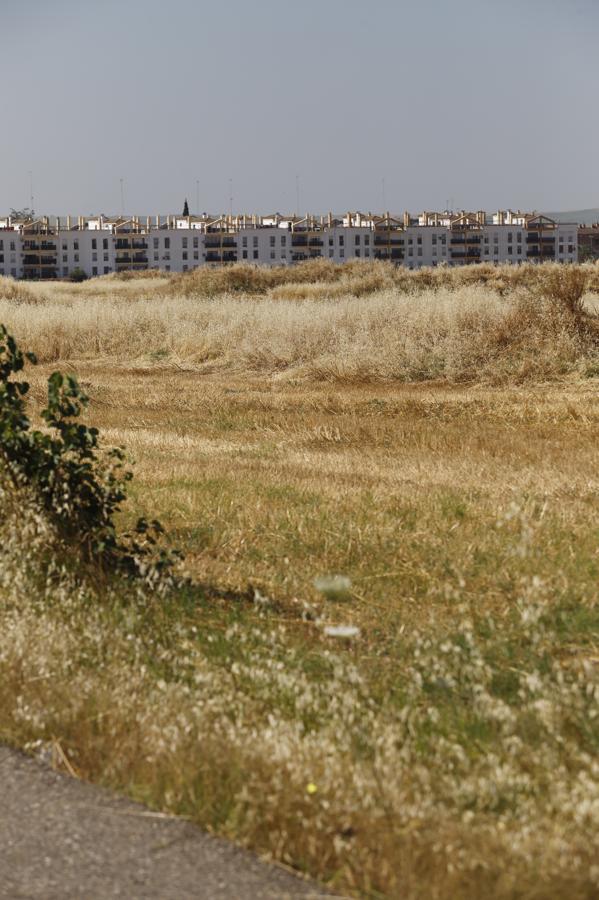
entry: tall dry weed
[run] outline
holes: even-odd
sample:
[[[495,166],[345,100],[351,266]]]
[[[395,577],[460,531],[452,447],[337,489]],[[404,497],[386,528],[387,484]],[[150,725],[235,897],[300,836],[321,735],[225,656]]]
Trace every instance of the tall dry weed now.
[[[594,266],[475,266],[452,269],[426,269],[412,272],[379,262],[338,265],[317,261],[291,268],[263,269],[245,265],[198,271],[166,279],[122,282],[104,278],[81,286],[42,285],[36,293],[37,305],[24,305],[22,296],[0,297],[0,317],[21,341],[32,347],[42,361],[91,359],[185,364],[248,373],[287,373],[296,377],[319,379],[416,381],[439,379],[449,382],[546,379],[597,371],[596,319],[588,286],[595,274]]]

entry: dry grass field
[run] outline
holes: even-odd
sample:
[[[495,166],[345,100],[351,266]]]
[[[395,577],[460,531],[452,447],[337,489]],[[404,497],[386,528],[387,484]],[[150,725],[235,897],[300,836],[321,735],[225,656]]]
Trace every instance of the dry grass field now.
[[[73,774],[120,788],[158,808],[175,811],[353,895],[377,898],[590,898],[599,894],[599,605],[599,332],[594,315],[599,278],[595,267],[487,268],[409,273],[378,265],[338,267],[314,264],[293,271],[234,269],[165,278],[97,279],[80,286],[0,282],[0,319],[41,361],[29,374],[34,402],[42,403],[47,375],[56,368],[77,373],[91,399],[88,415],[108,446],[124,444],[136,464],[125,523],[142,514],[161,518],[199,588],[160,598],[80,576],[59,559],[41,583],[53,539],[43,516],[4,493],[0,559],[0,739],[47,754]]]

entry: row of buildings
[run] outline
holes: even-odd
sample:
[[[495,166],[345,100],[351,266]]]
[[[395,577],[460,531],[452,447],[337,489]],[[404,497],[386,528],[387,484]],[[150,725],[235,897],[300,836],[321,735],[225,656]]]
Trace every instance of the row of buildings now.
[[[577,262],[581,229],[576,224],[559,222],[539,214],[508,210],[489,215],[484,212],[425,212],[415,217],[406,212],[402,217],[355,212],[339,216],[286,216],[279,213],[267,216],[190,216],[54,218],[10,217],[0,218],[0,274],[20,279],[67,279],[78,269],[90,277],[121,271],[155,269],[179,273],[196,267],[245,262],[260,265],[291,265],[308,259],[324,258],[338,263],[358,258],[387,260],[413,269],[426,266],[557,261],[565,263]]]

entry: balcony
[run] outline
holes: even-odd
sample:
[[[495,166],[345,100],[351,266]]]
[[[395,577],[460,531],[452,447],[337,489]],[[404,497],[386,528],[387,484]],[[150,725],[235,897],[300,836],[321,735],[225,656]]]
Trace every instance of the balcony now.
[[[381,260],[391,260],[400,261],[404,259],[404,254],[402,249],[393,247],[389,248],[381,248],[375,249],[374,258]]]
[[[34,255],[26,255],[23,259],[23,267],[32,267],[37,268],[41,266],[55,266],[57,262],[57,257]]]
[[[206,249],[223,247],[224,248],[236,248],[236,238],[228,236],[209,236],[207,235],[205,239],[205,245]]]
[[[206,253],[206,262],[211,263],[232,263],[237,261],[237,253],[233,251],[224,251],[222,252],[213,250]]]
[[[38,253],[50,251],[56,254],[56,244],[44,241],[40,243],[33,241],[24,241],[22,244],[22,250],[34,253]]]
[[[542,240],[544,242],[548,242],[555,243],[555,235],[545,235],[541,232],[531,232],[526,235],[526,243],[538,243]]]
[[[555,252],[554,248],[546,247],[532,247],[527,250],[527,257],[532,258],[537,257],[547,259],[555,259]]]
[[[374,239],[374,246],[403,246],[404,238],[395,236],[392,232],[388,234],[375,234]]]

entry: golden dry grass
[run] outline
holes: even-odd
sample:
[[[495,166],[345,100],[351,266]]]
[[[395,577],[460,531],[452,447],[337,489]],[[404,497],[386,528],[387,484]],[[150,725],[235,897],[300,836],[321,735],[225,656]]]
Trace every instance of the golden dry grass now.
[[[583,317],[582,309],[594,306],[595,267],[531,266],[522,269],[482,267],[480,273],[454,269],[399,273],[392,267],[367,265],[344,268],[323,263],[305,269],[322,280],[276,285],[265,294],[247,293],[253,282],[291,276],[287,270],[258,270],[247,267],[204,271],[174,277],[121,282],[111,278],[93,280],[84,285],[17,286],[5,279],[0,286],[0,319],[44,361],[103,359],[110,365],[153,364],[192,367],[198,374],[212,372],[280,374],[284,378],[353,382],[424,381],[512,383],[594,373],[598,363],[596,318]],[[192,292],[208,278],[232,281],[236,276],[243,287],[215,296]],[[375,280],[364,296],[356,287]]]
[[[22,565],[29,552],[47,555],[48,539],[34,514],[26,520],[27,552],[7,511],[1,533],[4,549],[0,564],[0,735],[18,745],[59,742],[78,773],[120,787],[162,809],[177,811],[359,896],[417,898],[589,898],[599,889],[595,852],[599,831],[598,725],[599,423],[593,324],[557,297],[561,282],[549,286],[535,309],[521,284],[505,294],[479,286],[384,292],[368,298],[289,300],[270,297],[163,298],[164,285],[137,302],[132,280],[102,314],[103,279],[31,305],[11,304],[12,326],[48,360],[31,375],[34,401],[39,402],[55,356],[75,368],[91,397],[90,416],[108,444],[124,443],[137,461],[131,515],[159,516],[186,552],[188,569],[205,587],[205,600],[183,596],[166,603],[94,595],[94,587],[75,588],[67,571],[62,582],[34,586],[36,564]],[[322,596],[313,579],[335,572],[352,579],[347,597]],[[378,371],[341,379],[337,372],[360,347]],[[410,332],[409,363],[398,364],[388,321]],[[360,638],[336,640],[324,631],[333,624],[359,627]],[[195,356],[200,338],[219,350],[209,364]],[[162,321],[172,346],[154,344]],[[94,355],[94,316],[101,349]],[[58,345],[59,308],[65,313]]]

